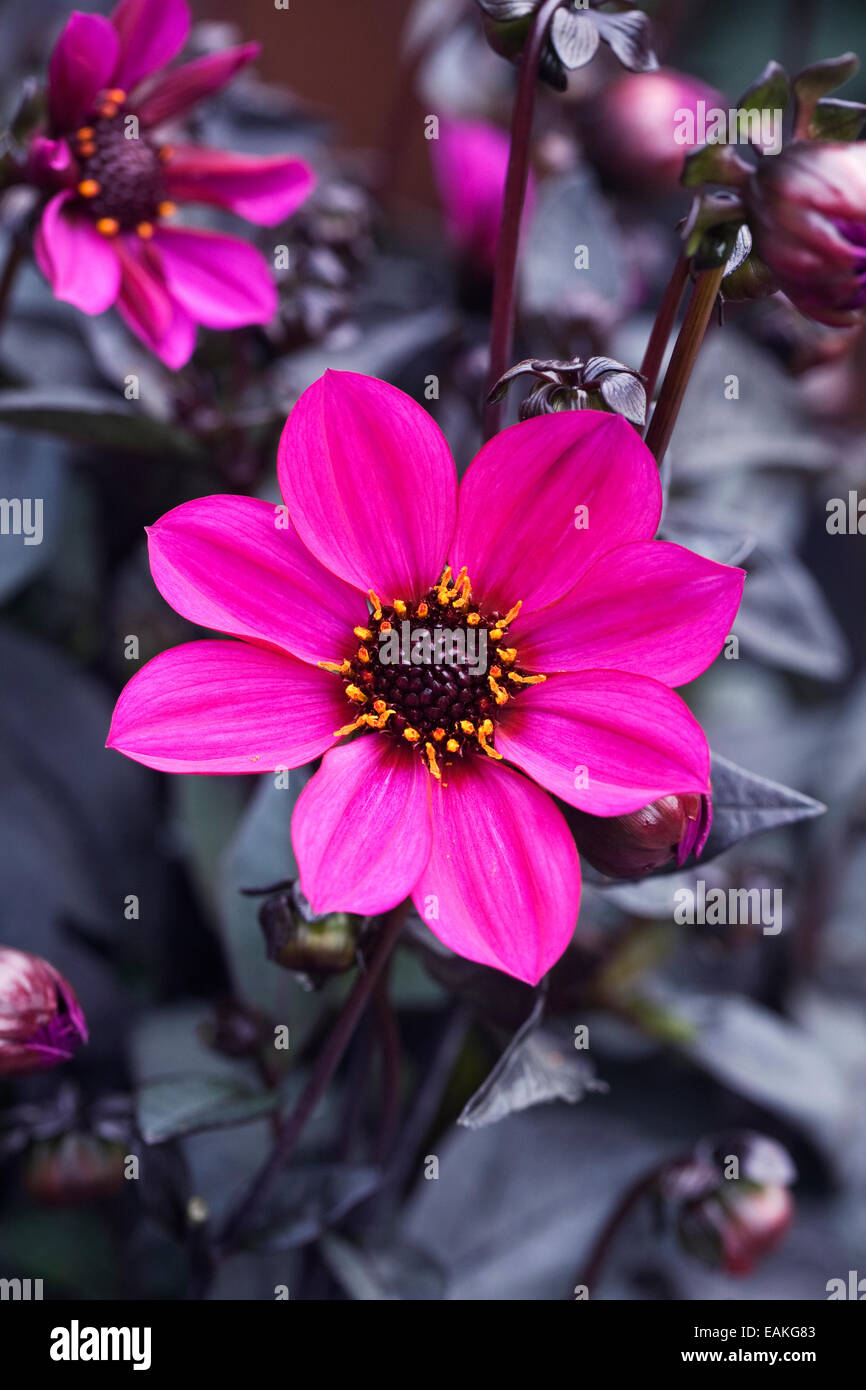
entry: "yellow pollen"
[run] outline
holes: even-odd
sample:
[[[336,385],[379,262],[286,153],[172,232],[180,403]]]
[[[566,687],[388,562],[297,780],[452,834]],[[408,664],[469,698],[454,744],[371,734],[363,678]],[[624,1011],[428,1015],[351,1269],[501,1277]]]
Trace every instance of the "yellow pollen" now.
[[[497,641],[501,640],[504,635],[502,627],[498,626],[490,630],[489,635],[492,640]]]
[[[447,741],[446,746],[447,750],[453,753],[459,751],[460,745],[457,739],[452,738]]]
[[[355,636],[362,642],[371,642],[373,639],[373,633],[365,627],[357,626],[353,630]]]
[[[508,679],[518,684],[525,685],[535,685],[545,682],[547,678],[545,674],[540,674],[529,676],[521,675],[512,671],[508,672]]]
[[[492,735],[494,727],[491,719],[485,719],[479,728],[477,736],[479,744],[487,755],[501,761],[503,756],[487,743],[487,739]]]
[[[446,731],[442,727],[438,727],[433,730],[433,739],[440,743],[446,736]]]
[[[417,611],[417,617],[422,618],[428,617],[429,609],[428,604],[423,600],[418,604]]]
[[[381,698],[374,701],[373,708],[377,713],[381,714],[386,711],[388,707],[386,702]]]
[[[517,648],[497,648],[497,654],[505,664],[511,664],[516,660],[517,654]]]
[[[85,198],[92,198],[97,196],[102,189],[98,181],[94,179],[84,179],[77,186],[77,191],[79,195]]]
[[[94,128],[90,126],[85,126],[80,128],[76,132],[76,138],[80,141],[88,142],[92,140],[95,134]]]
[[[77,154],[84,159],[89,158],[96,153],[96,144],[93,142],[82,142],[77,149]]]
[[[363,645],[361,645],[358,650],[358,657],[361,662],[366,664],[371,662],[371,658],[367,648]]]
[[[405,602],[401,600],[395,600],[393,604],[394,609],[398,616],[402,618],[407,614],[407,606]]]
[[[371,590],[367,592],[373,611],[373,616],[374,620],[379,621],[382,617],[382,607],[381,602],[375,592]]]
[[[380,632],[388,632],[392,630],[392,625],[390,621],[386,619],[380,625]]]
[[[341,675],[346,674],[351,670],[351,665],[350,660],[346,659],[339,663],[328,661],[321,661],[317,663],[318,667],[327,671]]]
[[[480,623],[481,619],[480,613],[472,611],[468,614],[466,620],[467,624],[474,627]]]
[[[473,736],[475,733],[475,728],[470,720],[461,720],[459,727],[468,735]]]
[[[136,225],[137,234],[142,238],[146,240],[151,238],[154,234],[154,227],[152,223],[144,221]]]
[[[508,702],[509,696],[506,690],[499,686],[492,673],[488,678],[488,683],[498,705],[503,705]]]
[[[436,755],[436,750],[430,741],[425,744],[425,754],[427,759],[429,770],[437,780],[441,781],[441,772],[438,765]]]
[[[125,90],[117,88],[106,91],[106,99],[119,105],[123,103],[126,99],[127,94]]]
[[[346,736],[355,731],[366,724],[367,716],[361,716],[352,723],[344,726],[333,734],[335,738],[341,738]]]
[[[458,576],[456,583],[455,594],[459,588],[459,597],[453,597],[452,602],[452,606],[457,610],[461,610],[467,607],[471,594],[471,586],[465,566]]]
[[[407,727],[403,733],[403,738],[411,743],[415,743],[419,741],[421,737],[420,733],[412,727]]]
[[[497,678],[501,677],[502,673],[501,668],[497,665],[492,665],[489,673],[491,677]]]
[[[100,234],[106,237],[114,237],[119,231],[119,222],[115,219],[110,217],[106,217],[98,220],[96,224],[97,229]]]
[[[176,204],[170,201],[163,201],[158,204],[157,211],[159,216],[163,218],[170,218],[176,211]]]
[[[385,728],[388,719],[394,715],[395,711],[386,707],[377,716],[369,713],[363,716],[362,719],[369,727],[377,730],[381,730]],[[378,704],[384,702],[376,702]]]
[[[350,684],[346,686],[346,695],[352,700],[358,703],[367,703],[367,696],[356,684]]]
[[[501,621],[501,626],[508,627],[518,615],[522,606],[522,600],[520,600],[512,607]]]

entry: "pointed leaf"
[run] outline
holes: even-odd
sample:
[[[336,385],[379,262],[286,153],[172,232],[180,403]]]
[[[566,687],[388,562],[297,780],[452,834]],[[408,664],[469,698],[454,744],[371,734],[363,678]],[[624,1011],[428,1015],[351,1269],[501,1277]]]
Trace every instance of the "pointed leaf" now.
[[[567,70],[573,71],[587,64],[593,57],[600,43],[600,36],[593,19],[588,14],[566,9],[557,9],[553,16],[550,32],[550,41],[557,55]]]

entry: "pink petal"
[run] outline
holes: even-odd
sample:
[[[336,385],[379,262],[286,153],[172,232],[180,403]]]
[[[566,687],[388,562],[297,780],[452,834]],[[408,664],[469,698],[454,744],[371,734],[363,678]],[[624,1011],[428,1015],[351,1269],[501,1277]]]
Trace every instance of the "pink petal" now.
[[[142,79],[163,66],[176,56],[186,42],[190,27],[190,12],[185,0],[120,0],[111,17],[111,22],[117,32],[120,42],[119,58],[112,83],[128,92]]]
[[[680,697],[662,683],[630,673],[596,670],[551,676],[545,683],[524,688],[514,702],[502,711],[495,739],[497,750],[561,799],[589,813],[602,816],[632,812],[667,794],[709,792],[709,752],[703,730]]]
[[[567,948],[577,920],[580,896],[580,870],[575,844],[560,811],[545,793],[514,771],[479,755],[449,769],[442,784],[432,785],[433,845],[428,865],[416,885],[412,897],[421,916],[439,939],[461,956],[495,968],[535,985]]]
[[[278,472],[281,490],[302,540],[327,568],[361,589],[371,588],[385,601],[422,595],[439,578],[445,562],[456,511],[456,481],[453,461],[445,438],[425,410],[406,394],[379,380],[352,373],[329,370],[300,397],[289,417],[279,445]]]
[[[248,773],[300,766],[333,745],[335,731],[347,721],[349,710],[339,678],[291,657],[233,641],[204,640],[167,650],[150,661],[124,688],[117,703],[107,744],[135,760],[162,771],[208,773]]]
[[[277,307],[277,291],[267,262],[256,248],[231,236],[189,228],[160,226],[151,244],[158,247],[164,275],[170,295],[194,321],[219,330],[267,322],[274,317]]]
[[[55,44],[50,60],[48,90],[51,121],[55,132],[63,133],[76,129],[91,112],[97,93],[109,84],[116,65],[119,48],[117,34],[109,20],[100,15],[74,11]]]
[[[129,328],[144,342],[147,347],[174,371],[185,364],[193,353],[197,326],[168,293],[157,258],[151,248],[135,238],[118,237],[114,242],[122,267],[122,277],[117,309]]]
[[[549,608],[515,620],[508,637],[518,648],[521,664],[540,672],[610,669],[639,673],[675,687],[694,678],[711,664],[728,636],[742,596],[745,571],[705,559],[678,545],[657,541],[627,543],[601,557],[567,595]]]
[[[27,180],[38,184],[47,183],[56,188],[57,180],[53,176],[64,172],[69,169],[72,162],[71,152],[65,139],[54,140],[41,136],[36,136],[30,142],[27,158]]]
[[[121,274],[120,265],[112,242],[101,236],[84,216],[64,212],[65,206],[74,195],[67,190],[55,195],[45,207],[34,242],[34,252],[39,267],[51,285],[56,298],[69,303],[89,315],[101,314],[114,303],[118,293]]]
[[[260,45],[254,41],[196,59],[180,66],[161,77],[147,94],[137,104],[137,112],[141,126],[145,128],[152,127],[177,116],[230,82],[237,72],[258,56]]]
[[[367,607],[362,595],[325,570],[301,542],[284,510],[257,499],[238,496],[211,496],[184,503],[163,516],[148,532],[151,572],[161,593],[177,612],[196,624],[288,653],[308,662],[341,660],[358,649],[352,627],[366,624]]]
[[[272,226],[291,216],[307,197],[315,184],[315,176],[311,168],[301,159],[289,156],[257,157],[230,153],[201,146],[173,146],[171,158],[165,169],[168,193],[176,202],[198,202],[223,207],[256,224]]]
[[[449,235],[460,251],[488,272],[492,272],[501,220],[502,204],[510,146],[509,136],[501,128],[482,122],[459,122],[442,119],[440,123],[438,140],[429,142],[434,172]],[[524,210],[524,231],[534,200],[534,184],[530,176]]]
[[[432,779],[419,755],[390,738],[373,734],[334,749],[323,760],[322,767],[301,794],[292,819],[292,840],[300,872],[301,887],[316,913],[344,910],[369,915],[391,908],[408,896],[427,862],[431,844],[429,785]]]
[[[467,565],[475,599],[491,610],[506,611],[521,599],[525,611],[534,611],[562,597],[601,554],[624,542],[651,539],[659,525],[662,497],[657,467],[646,445],[621,417],[595,411],[578,411],[536,418],[510,427],[486,444],[471,464],[461,484],[452,559],[455,570]]]

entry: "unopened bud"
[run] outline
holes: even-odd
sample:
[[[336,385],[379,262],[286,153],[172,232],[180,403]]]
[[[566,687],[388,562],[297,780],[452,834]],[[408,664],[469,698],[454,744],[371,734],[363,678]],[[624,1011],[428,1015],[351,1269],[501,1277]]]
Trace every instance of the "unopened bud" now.
[[[259,912],[259,920],[264,934],[268,958],[286,969],[309,975],[314,981],[350,970],[356,964],[358,918],[350,914],[337,912],[308,920],[301,907],[296,888],[292,886],[275,894],[263,903]]]
[[[124,1180],[124,1152],[122,1147],[92,1135],[72,1132],[59,1138],[35,1145],[26,1162],[23,1175],[24,1188],[36,1202],[49,1205],[73,1205],[111,1196],[122,1187]]]
[[[21,1075],[51,1067],[71,1058],[77,1046],[88,1040],[87,1028],[83,1013],[71,986],[55,968],[42,958],[9,948],[0,948],[0,1076]]]
[[[599,817],[571,808],[568,815],[580,854],[602,873],[613,878],[624,879],[639,878],[674,861],[681,867],[693,852],[699,858],[705,846],[712,820],[711,800],[708,796],[686,794],[666,796],[635,812],[613,817]]]

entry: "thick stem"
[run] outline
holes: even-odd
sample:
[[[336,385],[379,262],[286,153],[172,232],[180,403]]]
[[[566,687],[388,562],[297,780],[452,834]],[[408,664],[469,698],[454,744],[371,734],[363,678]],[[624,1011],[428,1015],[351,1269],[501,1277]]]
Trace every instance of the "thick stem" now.
[[[561,0],[545,0],[536,14],[522,53],[517,95],[512,116],[511,139],[502,213],[495,260],[488,389],[492,388],[506,370],[511,353],[514,327],[514,290],[521,224],[529,173],[530,146],[538,69],[549,26]],[[490,439],[500,428],[503,402],[484,405],[484,439]]]
[[[271,1154],[251,1183],[245,1195],[227,1220],[217,1245],[218,1255],[227,1254],[247,1229],[251,1219],[291,1156],[307,1124],[342,1058],[372,993],[373,988],[399,937],[409,905],[403,904],[385,915],[374,951],[365,969],[359,973],[331,1034],[318,1058],[312,1074],[293,1111],[282,1127]]]
[[[399,1121],[400,1109],[400,1065],[401,1055],[400,1038],[396,1020],[388,995],[388,973],[386,969],[380,976],[374,991],[373,1004],[381,1051],[382,1069],[382,1111],[379,1134],[376,1147],[376,1161],[383,1165],[391,1150]]]
[[[703,272],[697,280],[667,371],[657,406],[652,416],[646,436],[646,443],[660,466],[664,459],[692,372],[714,308],[725,271],[724,266],[714,270]]]
[[[645,389],[648,408],[652,401],[665,352],[688,282],[689,262],[687,257],[680,255],[676,263],[658,310],[641,366],[641,373],[645,380]]]

